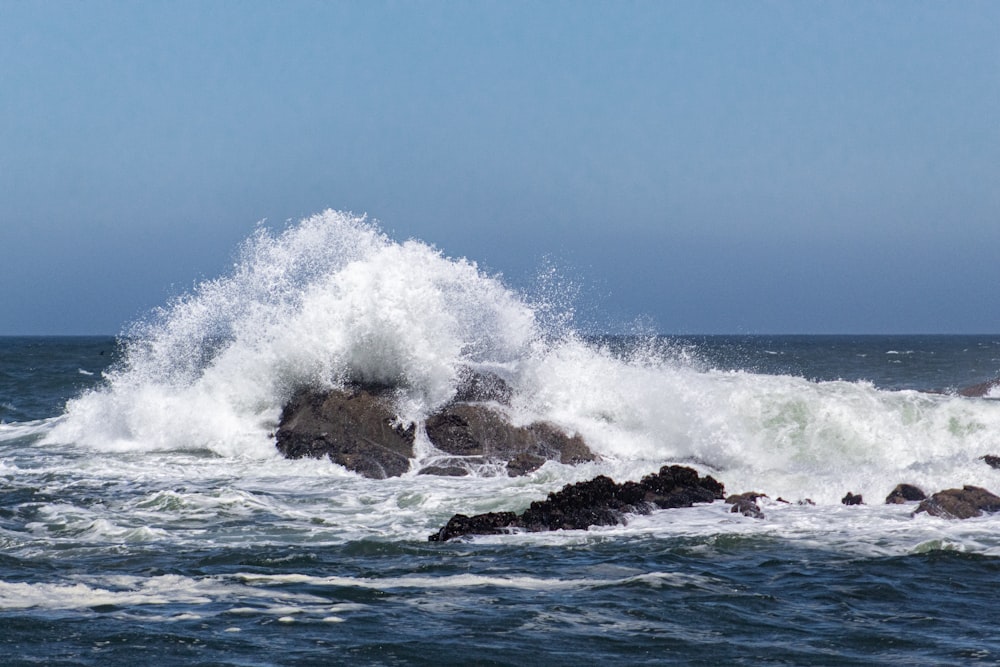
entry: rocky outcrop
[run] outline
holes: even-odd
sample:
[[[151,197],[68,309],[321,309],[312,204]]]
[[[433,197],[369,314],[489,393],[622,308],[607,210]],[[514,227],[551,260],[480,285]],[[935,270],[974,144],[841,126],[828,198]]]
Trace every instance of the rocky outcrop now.
[[[643,477],[641,481],[619,484],[603,475],[588,481],[567,485],[557,492],[550,493],[546,500],[533,502],[521,515],[510,512],[494,512],[472,516],[455,514],[444,527],[429,536],[429,541],[445,541],[459,536],[501,534],[519,530],[534,532],[568,529],[583,529],[596,525],[614,525],[624,522],[626,514],[646,514],[657,508],[689,507],[698,502],[711,502],[724,496],[724,486],[709,476],[699,477],[695,469],[679,466],[663,466],[658,472]]]
[[[752,518],[761,519],[765,518],[764,514],[757,503],[757,499],[763,497],[767,497],[766,494],[755,492],[746,492],[742,494],[731,495],[725,499],[726,504],[732,505],[730,513],[739,513]],[[788,502],[783,500],[779,498],[779,502]]]
[[[426,419],[425,429],[429,440],[439,450],[455,456],[480,457],[485,460],[505,462],[510,475],[522,475],[535,470],[549,460],[572,464],[595,460],[594,455],[579,436],[568,436],[551,424],[540,422],[523,427],[513,426],[500,411],[478,404],[455,403]]]
[[[926,495],[920,488],[913,485],[900,483],[888,495],[885,500],[885,504],[902,504],[909,502],[921,501],[926,499]]]
[[[284,407],[276,436],[276,445],[279,451],[288,458],[321,458],[327,455],[334,462],[367,477],[379,479],[400,475],[409,470],[410,460],[414,455],[414,425],[400,426],[391,405],[391,392],[372,388],[353,388],[349,390],[335,390],[320,392],[306,390],[298,393]]]
[[[554,425],[542,421],[523,426],[514,426],[504,412],[504,406],[510,403],[513,391],[507,382],[495,374],[463,368],[459,372],[455,399],[425,421],[425,431],[432,445],[442,453],[418,473],[437,475],[467,475],[472,468],[492,467],[513,476],[528,474],[550,460],[571,464],[592,461],[597,458],[579,436],[567,434]],[[288,458],[324,457],[366,477],[381,478],[397,476],[409,471],[414,454],[415,425],[400,423],[393,406],[395,387],[354,386],[341,390],[301,390],[284,407],[275,437],[278,450]]]
[[[990,513],[1000,511],[1000,497],[983,488],[969,485],[965,485],[962,489],[948,489],[935,493],[920,503],[914,514],[924,512],[934,516],[952,519],[964,519],[979,516],[985,512]]]

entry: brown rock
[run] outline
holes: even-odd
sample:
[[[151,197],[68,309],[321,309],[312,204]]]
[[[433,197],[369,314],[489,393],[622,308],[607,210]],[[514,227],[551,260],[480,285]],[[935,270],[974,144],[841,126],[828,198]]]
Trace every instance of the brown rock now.
[[[896,486],[885,499],[885,504],[901,504],[914,501],[921,501],[926,499],[926,494],[919,488],[913,485],[900,483]]]
[[[458,377],[458,385],[454,402],[477,402],[492,401],[505,405],[509,405],[513,395],[513,389],[504,379],[494,373],[474,370],[466,366],[459,368]]]
[[[536,469],[549,460],[572,464],[595,460],[595,456],[579,436],[568,436],[553,425],[541,421],[522,428],[512,425],[501,412],[480,404],[457,403],[446,407],[440,412],[428,418],[425,425],[428,438],[435,447],[448,454],[459,456],[479,456],[507,463],[509,475],[523,475]]]
[[[984,512],[993,512],[1000,511],[1000,497],[983,488],[969,485],[965,485],[962,489],[949,489],[938,492],[921,502],[914,513],[926,512],[931,515],[952,519],[964,519],[979,516]]]
[[[367,477],[378,479],[400,475],[408,471],[413,457],[414,425],[404,428],[397,424],[389,394],[375,389],[354,388],[349,390],[335,390],[323,392],[301,391],[284,407],[276,437],[277,449],[288,458],[321,458],[328,455],[332,461]]]
[[[745,492],[745,493],[731,495],[725,499],[725,503],[732,505],[730,513],[739,513],[752,518],[761,519],[766,518],[756,501],[761,497],[767,497],[766,494],[755,492]]]
[[[992,389],[1000,384],[1000,378],[997,378],[960,389],[958,393],[959,395],[967,397],[983,397],[990,393]]]

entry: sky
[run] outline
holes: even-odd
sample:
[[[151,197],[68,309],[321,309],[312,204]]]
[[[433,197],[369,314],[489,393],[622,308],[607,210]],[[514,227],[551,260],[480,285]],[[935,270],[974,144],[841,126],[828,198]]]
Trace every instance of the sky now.
[[[398,241],[416,237],[501,275],[513,287],[526,286],[545,265],[579,287],[580,326],[615,331],[639,327],[666,333],[998,333],[1000,317],[1000,2],[735,2],[259,2],[255,1],[85,2],[0,0],[0,334],[116,334],[156,306],[230,269],[237,248],[262,219],[275,228],[329,208],[368,214]]]

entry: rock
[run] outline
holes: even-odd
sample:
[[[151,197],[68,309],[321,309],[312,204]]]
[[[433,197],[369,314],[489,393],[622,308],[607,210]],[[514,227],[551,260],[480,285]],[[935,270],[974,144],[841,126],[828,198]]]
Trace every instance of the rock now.
[[[766,494],[755,492],[745,492],[744,494],[732,495],[726,498],[725,502],[732,505],[730,513],[739,513],[752,518],[761,519],[766,518],[756,501],[761,497],[767,497]],[[779,498],[778,500],[782,502],[787,502]]]
[[[758,492],[746,492],[741,494],[733,494],[725,498],[725,504],[735,504],[743,500],[748,500],[755,503],[757,499],[761,497],[768,497],[766,494]],[[782,499],[783,498],[778,498],[777,501],[786,503],[789,502]]]
[[[985,397],[996,387],[1000,384],[1000,378],[994,379],[963,388],[958,391],[959,395],[967,397]]]
[[[435,447],[445,453],[457,456],[480,456],[492,460],[506,462],[508,473],[515,476],[534,471],[549,460],[572,464],[595,460],[595,456],[578,435],[570,437],[551,424],[538,422],[525,427],[513,426],[502,412],[481,404],[455,403],[426,419],[425,427],[428,438]]]
[[[321,458],[327,455],[333,461],[366,477],[378,479],[400,475],[409,470],[410,460],[414,455],[414,425],[404,428],[398,424],[387,391],[374,388],[353,388],[349,390],[334,390],[323,392],[301,391],[284,407],[276,436],[276,445],[279,451],[288,458]]]
[[[632,497],[618,498],[617,493],[621,487],[608,477],[601,475],[591,480],[565,486],[560,492],[550,494],[546,500],[533,502],[520,518],[520,525],[531,532],[584,529],[592,525],[614,525],[622,522],[624,513],[642,511],[640,504],[644,495],[632,493]]]
[[[993,468],[1000,469],[1000,456],[992,455],[985,455],[979,458],[984,461]]]
[[[931,515],[951,519],[964,519],[979,516],[984,512],[993,512],[1000,511],[1000,498],[989,491],[980,487],[966,485],[961,489],[948,489],[935,493],[929,498],[922,501],[914,513],[926,512]]]
[[[491,513],[471,517],[461,514],[455,514],[443,528],[428,537],[429,541],[442,541],[466,535],[498,534],[516,529],[537,532],[564,529],[584,529],[593,525],[612,525],[623,523],[625,514],[632,513],[645,514],[656,508],[689,507],[698,502],[710,502],[723,497],[724,486],[709,476],[701,477],[692,469],[680,466],[663,466],[658,473],[647,475],[639,482],[616,483],[608,477],[601,475],[591,480],[567,485],[557,492],[550,493],[545,501],[534,501],[520,516],[511,512]]]
[[[471,466],[488,465],[501,474],[504,467],[510,476],[524,475],[537,469],[550,459],[571,465],[597,459],[579,436],[569,436],[552,424],[539,422],[525,426],[513,426],[498,404],[509,404],[513,391],[508,383],[497,375],[464,367],[459,370],[455,400],[426,420],[426,432],[433,445],[446,455],[429,462],[419,473],[451,476],[468,474]],[[367,477],[378,478],[397,476],[409,471],[414,452],[415,425],[400,425],[393,404],[395,388],[391,386],[355,385],[342,390],[319,391],[306,389],[299,392],[284,407],[275,437],[278,450],[288,458],[325,457]]]
[[[849,505],[859,505],[863,504],[863,498],[861,494],[856,495],[851,492],[847,492],[844,498],[841,499],[842,504]]]
[[[885,499],[885,504],[902,504],[908,502],[926,500],[926,494],[918,487],[908,484],[901,483],[896,486]]]
[[[491,512],[470,517],[462,514],[455,514],[445,526],[436,534],[430,536],[428,541],[443,541],[461,535],[483,535],[500,534],[508,532],[518,524],[518,516],[513,512]]]
[[[454,402],[484,402],[491,401],[505,405],[509,405],[513,395],[513,390],[505,380],[496,374],[485,371],[477,371],[465,366],[459,368],[458,377],[458,385]]]
[[[422,468],[416,473],[420,475],[447,476],[465,476],[469,474],[469,470],[463,466],[455,464],[434,464]]]

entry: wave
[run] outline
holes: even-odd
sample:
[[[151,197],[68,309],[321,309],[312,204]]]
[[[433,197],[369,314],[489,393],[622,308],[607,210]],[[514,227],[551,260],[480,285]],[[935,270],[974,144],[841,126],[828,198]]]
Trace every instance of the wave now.
[[[123,362],[108,374],[106,386],[68,403],[69,419],[52,434],[52,438],[84,443],[103,449],[143,447],[151,449],[207,448],[225,455],[272,455],[270,436],[282,404],[300,386],[337,387],[352,381],[396,384],[404,389],[399,406],[406,415],[417,417],[452,397],[460,365],[507,367],[525,356],[541,333],[531,309],[497,279],[487,275],[466,259],[450,259],[431,246],[415,241],[395,243],[364,218],[326,210],[275,236],[262,227],[243,245],[232,275],[204,283],[128,330]]]
[[[627,347],[583,338],[572,328],[572,310],[552,305],[560,300],[520,295],[467,259],[451,258],[420,240],[393,241],[365,217],[327,210],[276,233],[262,227],[243,244],[230,275],[202,283],[126,331],[122,362],[106,374],[106,384],[73,400],[45,437],[48,442],[70,442],[105,451],[207,450],[219,456],[267,460],[277,456],[272,435],[284,402],[301,386],[340,387],[356,380],[397,385],[400,418],[419,421],[453,397],[461,367],[470,366],[501,374],[516,390],[511,417],[518,424],[544,418],[580,435],[604,458],[603,469],[620,479],[636,478],[667,462],[689,463],[715,475],[730,488],[835,503],[846,490],[884,496],[899,481],[934,489],[971,483],[989,486],[994,472],[976,458],[993,448],[1000,421],[998,402],[879,389],[865,382],[813,382],[797,377],[714,370],[698,360],[697,354],[657,339],[633,339]]]

